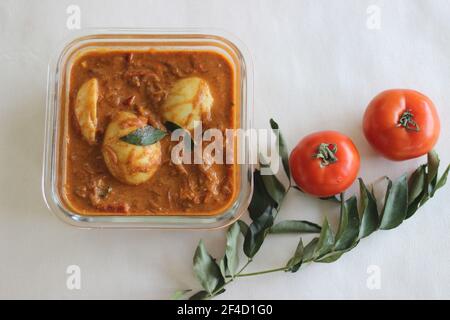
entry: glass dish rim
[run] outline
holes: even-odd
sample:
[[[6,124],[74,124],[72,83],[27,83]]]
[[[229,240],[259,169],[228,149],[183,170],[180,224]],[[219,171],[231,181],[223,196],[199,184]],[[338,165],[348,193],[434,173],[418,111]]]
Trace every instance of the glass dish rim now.
[[[55,169],[56,149],[55,142],[58,117],[57,112],[59,98],[61,66],[65,64],[67,51],[85,39],[98,39],[107,36],[109,42],[118,42],[126,36],[136,40],[145,40],[143,36],[160,36],[175,40],[179,37],[184,37],[190,40],[214,39],[232,49],[233,53],[238,57],[242,75],[240,84],[242,93],[241,104],[241,127],[248,129],[252,128],[252,118],[253,114],[250,110],[253,100],[253,77],[252,60],[245,45],[234,36],[222,30],[217,29],[191,28],[90,28],[77,31],[64,39],[57,48],[56,53],[50,60],[47,79],[47,92],[45,124],[44,158],[42,172],[42,191],[44,200],[48,208],[63,221],[71,225],[82,228],[112,228],[145,229],[210,229],[223,228],[239,218],[247,209],[253,189],[253,181],[252,177],[253,165],[249,162],[241,167],[240,178],[241,187],[240,194],[232,205],[222,214],[211,216],[134,216],[103,216],[81,215],[69,210],[61,205],[59,198],[55,193]],[[247,142],[245,152],[247,157],[251,160],[252,141]],[[246,191],[241,188],[246,185]]]

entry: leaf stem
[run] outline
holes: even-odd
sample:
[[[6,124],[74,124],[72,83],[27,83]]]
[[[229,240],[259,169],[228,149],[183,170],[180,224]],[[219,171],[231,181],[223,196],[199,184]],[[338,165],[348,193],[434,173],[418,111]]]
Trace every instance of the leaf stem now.
[[[248,259],[247,261],[241,269],[236,273],[234,277],[228,276],[225,277],[231,279],[228,281],[224,281],[224,284],[213,292],[210,297],[211,298],[215,297],[226,285],[234,281],[245,269],[252,261],[252,259]]]
[[[252,259],[248,259],[245,265],[238,271],[236,275],[239,276],[246,268],[252,261]]]
[[[256,272],[240,274],[236,275],[236,277],[246,277],[259,275],[264,274],[277,272],[282,271],[286,271],[287,269],[287,267],[279,267],[281,268],[270,269]]]

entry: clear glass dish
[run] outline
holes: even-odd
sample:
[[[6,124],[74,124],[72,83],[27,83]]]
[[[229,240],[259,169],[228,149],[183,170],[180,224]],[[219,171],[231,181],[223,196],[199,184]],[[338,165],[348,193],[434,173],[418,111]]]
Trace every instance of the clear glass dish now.
[[[251,197],[253,184],[252,178],[251,147],[250,135],[246,135],[246,139],[238,139],[237,147],[244,160],[239,166],[239,193],[232,205],[222,212],[213,216],[174,215],[170,216],[128,215],[91,215],[81,214],[70,209],[61,198],[61,181],[60,166],[65,158],[61,132],[66,125],[63,104],[68,93],[70,69],[75,58],[83,52],[100,48],[115,50],[143,50],[147,49],[166,50],[202,50],[215,51],[227,57],[234,67],[236,100],[239,105],[238,122],[238,129],[251,130],[251,113],[249,109],[252,104],[252,77],[251,60],[245,48],[238,40],[222,31],[193,29],[174,30],[144,29],[92,29],[78,33],[76,37],[62,45],[57,55],[52,60],[49,65],[43,174],[42,185],[43,195],[48,208],[62,220],[74,226],[88,228],[159,228],[182,229],[210,229],[224,227],[237,219],[246,211]]]

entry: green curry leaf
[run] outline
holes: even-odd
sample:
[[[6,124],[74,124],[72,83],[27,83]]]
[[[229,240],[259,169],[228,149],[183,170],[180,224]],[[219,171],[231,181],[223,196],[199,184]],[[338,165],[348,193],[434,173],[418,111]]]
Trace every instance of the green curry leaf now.
[[[303,262],[308,262],[312,261],[314,257],[314,253],[316,250],[317,246],[319,242],[319,238],[318,237],[314,237],[304,248],[303,253]]]
[[[315,262],[322,263],[331,263],[336,261],[346,252],[344,251],[333,251],[316,260],[315,261]]]
[[[282,162],[282,164],[288,178],[290,178],[289,157],[288,148],[287,150],[287,145],[281,132],[279,129],[279,125],[272,119],[270,119],[270,123],[271,127],[274,131],[277,136],[277,144]]]
[[[271,197],[268,193],[264,185],[263,179],[259,170],[255,170],[253,175],[254,179],[254,188],[252,198],[250,203],[248,209],[250,216],[253,220],[257,219],[259,216],[263,214],[268,207],[275,207],[275,201],[273,201]]]
[[[227,275],[227,258],[225,254],[220,260],[218,265],[222,275],[225,278]]]
[[[226,261],[227,268],[233,278],[238,268],[239,263],[238,248],[237,249],[238,243],[238,239],[240,232],[240,227],[238,223],[234,223],[228,230],[227,234],[226,243],[226,249],[225,253]]]
[[[272,211],[276,209],[269,207],[262,215],[255,220],[253,222],[249,227],[244,242],[244,252],[248,258],[252,258],[259,250],[265,238],[270,227],[272,227],[274,219]]]
[[[351,250],[357,246],[359,242],[359,240],[353,243],[352,246],[344,250],[336,251],[334,251],[334,250],[327,254],[313,261],[320,263],[331,263],[336,261],[345,253]]]
[[[360,208],[361,222],[358,239],[361,239],[366,237],[378,229],[379,223],[379,219],[376,200],[371,192],[367,188],[362,179],[360,177],[359,181],[360,189]]]
[[[287,270],[285,271],[293,272],[297,272],[301,266],[303,258],[304,251],[303,242],[301,238],[300,239],[298,245],[292,257],[288,262],[286,266]]]
[[[240,228],[240,231],[244,238],[245,238],[246,235],[248,231],[248,227],[249,228],[247,224],[243,221],[242,220],[238,220],[237,222]]]
[[[408,181],[408,203],[409,205],[413,203],[423,192],[426,188],[425,189],[426,177],[426,165],[421,165],[420,167],[416,169],[410,177]]]
[[[194,271],[199,281],[204,289],[210,294],[211,294],[224,284],[224,278],[221,271],[219,266],[209,254],[206,249],[202,240],[200,240],[199,244],[195,253],[193,261],[194,265]]]
[[[441,188],[446,184],[448,176],[450,169],[450,164],[445,170],[441,177],[439,179],[433,192],[432,196],[434,196],[434,194],[437,190]]]
[[[272,234],[282,234],[293,233],[297,234],[306,233],[320,233],[321,227],[314,223],[308,221],[298,220],[286,220],[278,223],[271,227],[269,232]]]
[[[356,196],[352,196],[352,197],[345,201],[341,199],[341,206],[340,223],[338,231],[336,235],[336,242],[333,250],[340,251],[345,250],[351,247],[358,237],[359,233],[359,225],[360,225],[358,213]],[[343,196],[340,197],[343,198]]]
[[[400,225],[407,216],[408,204],[408,187],[407,176],[403,175],[394,183],[390,180],[387,188],[380,226],[380,230],[385,230],[392,229]]]
[[[151,145],[159,141],[167,135],[167,133],[159,129],[153,127],[149,125],[145,126],[137,129],[130,133],[120,138],[120,140],[133,145],[142,146],[146,146]]]
[[[433,150],[427,154],[428,165],[427,179],[428,187],[429,187],[428,192],[430,195],[434,193],[434,190],[436,186],[437,182],[438,166],[439,168],[440,160],[438,154]]]
[[[327,218],[325,218],[323,223],[322,226],[321,232],[317,245],[315,249],[314,256],[315,258],[319,258],[332,251],[335,241],[334,235],[332,231]]]
[[[277,178],[275,175],[271,174],[272,175],[261,175],[262,180],[265,188],[267,192],[270,196],[277,204],[278,208],[280,206],[286,194],[286,190],[279,180]]]

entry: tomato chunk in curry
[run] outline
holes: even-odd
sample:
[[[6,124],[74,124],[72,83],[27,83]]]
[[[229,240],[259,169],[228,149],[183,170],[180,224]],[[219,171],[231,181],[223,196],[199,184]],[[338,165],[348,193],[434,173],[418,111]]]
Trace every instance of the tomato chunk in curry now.
[[[146,51],[93,51],[85,53],[76,59],[71,68],[65,135],[64,181],[62,185],[63,198],[72,209],[80,214],[97,215],[216,215],[232,204],[237,192],[237,167],[233,164],[204,163],[200,164],[174,164],[171,158],[171,151],[178,142],[171,140],[167,120],[190,131],[194,128],[193,120],[201,120],[203,132],[210,128],[216,128],[224,133],[227,128],[236,128],[236,112],[234,78],[234,70],[227,58],[218,53],[207,51],[167,51],[150,50]],[[124,142],[122,136],[145,126],[169,133],[156,143],[146,146],[138,146]],[[192,97],[180,98],[180,93],[189,95],[187,87],[193,92]],[[204,147],[210,142],[201,142]]]

